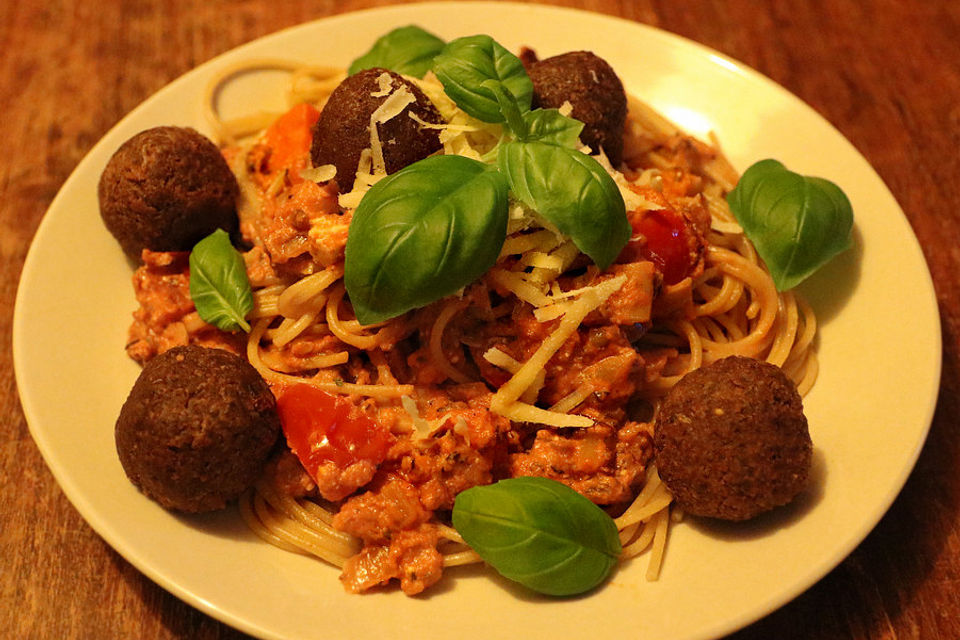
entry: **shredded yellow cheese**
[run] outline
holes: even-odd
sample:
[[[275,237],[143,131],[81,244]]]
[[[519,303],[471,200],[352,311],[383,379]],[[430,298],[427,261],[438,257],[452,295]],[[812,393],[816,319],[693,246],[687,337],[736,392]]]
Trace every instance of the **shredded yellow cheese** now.
[[[314,182],[319,184],[333,179],[336,174],[336,169],[335,165],[330,164],[327,164],[316,167],[311,167],[303,169],[299,174],[302,179]]]
[[[383,154],[383,147],[379,135],[378,125],[387,122],[401,113],[408,106],[416,101],[415,96],[404,86],[400,86],[385,99],[371,115],[369,128],[370,136],[370,147],[372,154],[373,175],[386,175],[385,160]]]
[[[541,288],[525,280],[523,273],[519,272],[507,271],[503,269],[492,269],[489,273],[489,277],[493,282],[514,294],[517,298],[534,306],[539,307],[549,304],[550,300]]]
[[[371,93],[371,97],[383,97],[389,95],[392,89],[392,78],[388,72],[384,72],[379,75],[377,79],[379,90]]]
[[[545,339],[534,353],[506,383],[496,392],[491,400],[491,410],[512,420],[524,422],[534,422],[559,426],[589,426],[593,424],[592,420],[583,416],[570,415],[542,409],[519,401],[529,387],[535,383],[538,373],[544,369],[549,360],[553,356],[589,313],[600,306],[615,292],[620,289],[626,280],[625,276],[619,276],[601,282],[584,290],[574,303],[570,305],[557,328]]]

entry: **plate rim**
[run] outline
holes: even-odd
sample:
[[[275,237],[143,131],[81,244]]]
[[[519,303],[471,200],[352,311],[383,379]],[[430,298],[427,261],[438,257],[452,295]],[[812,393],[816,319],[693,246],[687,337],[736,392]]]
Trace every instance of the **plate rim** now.
[[[204,598],[170,581],[163,571],[134,554],[132,558],[128,545],[114,537],[105,525],[87,514],[94,509],[88,496],[83,495],[67,476],[64,467],[52,463],[57,458],[42,429],[35,426],[37,412],[33,404],[37,401],[23,385],[28,375],[24,372],[23,353],[28,327],[20,310],[28,294],[22,286],[35,270],[37,247],[56,224],[48,214],[61,206],[68,188],[90,169],[91,157],[120,129],[140,116],[158,96],[177,91],[195,77],[208,73],[228,57],[235,57],[252,47],[263,45],[297,31],[308,31],[318,24],[353,20],[365,14],[386,14],[407,15],[437,8],[486,8],[498,10],[515,9],[536,13],[566,13],[624,24],[644,31],[652,38],[676,41],[683,46],[725,61],[731,70],[746,77],[749,82],[757,82],[781,92],[827,126],[865,162],[909,226],[909,219],[889,189],[866,159],[838,129],[809,105],[777,82],[741,62],[696,41],[648,24],[577,8],[509,2],[472,2],[468,4],[447,1],[393,5],[337,14],[286,27],[244,43],[225,51],[182,74],[149,96],[121,118],[90,148],[58,190],[38,226],[23,263],[14,303],[12,333],[14,370],[20,403],[32,437],[60,488],[90,527],[115,550],[151,580],[188,604],[237,629],[263,637],[279,637],[249,620],[231,615]],[[719,624],[715,631],[726,633],[751,623],[793,599],[819,580],[836,566],[865,539],[889,509],[913,471],[932,424],[939,394],[939,384],[928,390],[931,397],[925,400],[925,426],[907,465],[902,468],[894,483],[896,489],[887,498],[877,518],[863,525],[848,548],[838,549],[822,571],[812,573],[809,580],[768,603],[760,614],[746,613],[734,624]],[[914,247],[925,267],[925,283],[933,310],[938,310],[932,276],[912,227]],[[932,369],[935,379],[939,381],[942,373],[943,345],[939,313],[933,313],[937,331],[936,357]]]

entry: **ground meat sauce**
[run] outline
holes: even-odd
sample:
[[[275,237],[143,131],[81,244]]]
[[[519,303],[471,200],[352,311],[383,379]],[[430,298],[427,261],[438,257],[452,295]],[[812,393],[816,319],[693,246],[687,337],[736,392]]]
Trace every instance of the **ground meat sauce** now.
[[[423,419],[431,420],[444,416],[448,423],[461,425],[460,429],[443,430],[428,438],[404,440],[390,453],[395,462],[397,474],[418,488],[420,502],[429,510],[451,510],[456,495],[467,488],[492,482],[494,478],[494,466],[503,453],[501,435],[512,429],[508,420],[489,411],[490,392],[483,384],[467,384],[453,387],[444,392],[434,388],[422,395],[420,405],[424,406]]]
[[[348,591],[356,593],[377,585],[384,585],[394,578],[399,579],[403,591],[410,595],[418,593],[441,578],[443,558],[436,548],[439,538],[435,526],[428,523],[433,512],[423,506],[417,488],[396,474],[386,474],[381,481],[364,493],[346,501],[334,519],[334,527],[362,539],[365,545],[361,552],[348,561],[340,578]]]
[[[602,424],[575,430],[539,429],[529,450],[509,456],[511,476],[536,476],[549,478],[564,483],[598,504],[611,505],[621,504],[631,499],[636,489],[644,480],[644,472],[652,451],[651,435],[645,426],[628,422],[618,429]]]
[[[133,315],[134,321],[129,330],[126,349],[129,356],[140,364],[144,364],[155,356],[177,346],[195,345],[220,348],[238,354],[242,352],[246,335],[222,331],[202,320],[197,313],[189,291],[189,252],[156,252],[144,250],[142,256],[142,264],[133,274],[133,287],[139,306]]]
[[[513,422],[489,410],[493,394],[511,375],[483,357],[493,347],[520,363],[528,360],[561,321],[538,321],[530,304],[522,303],[488,275],[462,291],[439,346],[450,365],[472,382],[456,384],[431,356],[431,330],[440,313],[440,304],[412,311],[407,322],[386,325],[381,348],[364,350],[345,344],[327,330],[308,329],[270,352],[271,369],[311,374],[311,358],[346,350],[348,364],[317,374],[318,382],[372,384],[381,368],[389,371],[394,383],[415,385],[416,418],[395,403],[338,394],[313,399],[335,426],[307,425],[300,439],[289,415],[283,419],[286,442],[262,468],[275,489],[286,496],[312,499],[336,511],[332,526],[361,540],[364,547],[344,565],[341,580],[348,591],[359,592],[397,580],[405,593],[418,593],[440,579],[443,563],[438,522],[447,522],[457,493],[511,476],[539,476],[565,483],[616,516],[637,494],[656,455],[668,485],[689,512],[741,519],[790,499],[801,486],[809,459],[809,439],[802,436],[795,400],[780,402],[783,383],[744,365],[703,369],[705,381],[688,375],[666,401],[654,435],[653,404],[638,397],[679,355],[676,346],[655,344],[638,349],[636,344],[657,318],[692,317],[692,279],[703,273],[710,215],[699,193],[701,165],[712,150],[678,138],[661,149],[678,167],[664,174],[658,188],[632,187],[649,205],[626,212],[634,234],[619,258],[603,275],[582,256],[555,282],[564,292],[623,277],[620,291],[588,315],[548,361],[536,404],[546,408],[589,384],[590,393],[575,410],[595,421],[592,427],[570,429]],[[390,89],[406,88],[416,97],[409,107],[423,122],[441,122],[431,102],[410,82],[383,70],[369,70],[351,77],[335,91],[322,112],[301,105],[280,118],[251,146],[223,151],[243,167],[262,198],[257,216],[241,221],[248,277],[254,289],[293,282],[305,275],[341,269],[352,212],[339,206],[338,196],[352,186],[360,152],[370,145],[370,118]],[[692,442],[681,426],[694,407],[702,405],[701,384],[723,396],[730,385],[759,387],[762,419],[789,423],[787,479],[768,469],[759,474],[775,488],[752,487],[750,500],[724,498],[714,484],[699,493],[688,491],[698,465],[723,483],[730,481],[716,448],[706,437],[692,439],[695,462],[681,453]],[[220,331],[200,320],[190,298],[187,252],[145,250],[133,280],[138,303],[127,349],[131,357],[148,366],[189,343],[244,354],[246,334]],[[603,60],[583,51],[538,62],[529,50],[523,57],[534,83],[536,104],[558,107],[570,101],[574,116],[588,121],[582,141],[605,152],[615,165],[639,152],[623,149],[625,101],[622,85]],[[404,112],[378,127],[388,173],[439,149],[436,131],[421,127]],[[750,447],[729,417],[701,416],[705,431]],[[336,180],[318,184],[300,174],[325,163],[337,166]],[[744,400],[735,406],[722,398],[710,405],[731,417],[752,405]],[[300,384],[272,383],[282,418],[285,395]]]
[[[323,186],[305,180],[293,185],[288,196],[280,201],[269,200],[264,204],[260,235],[264,249],[278,268],[288,273],[301,274],[316,264],[326,267],[343,261],[344,253],[351,214],[341,212],[337,204],[337,189],[331,184]]]

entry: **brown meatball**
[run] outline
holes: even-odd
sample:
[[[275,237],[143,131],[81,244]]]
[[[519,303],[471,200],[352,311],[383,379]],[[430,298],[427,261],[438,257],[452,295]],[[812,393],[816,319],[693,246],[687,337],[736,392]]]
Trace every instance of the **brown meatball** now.
[[[101,216],[107,228],[118,241],[126,254],[138,261],[144,248],[157,251],[189,251],[194,244],[218,228],[234,234],[238,226],[236,202],[239,191],[237,181],[215,144],[193,129],[164,126],[144,131],[127,140],[111,157],[101,176],[98,189]]]
[[[167,508],[185,512],[203,512],[222,508],[258,479],[280,432],[280,425],[274,396],[258,372],[246,361],[227,351],[196,346],[174,348],[148,361],[121,410],[115,429],[116,444],[121,464],[130,480],[145,494]]]
[[[811,462],[812,445],[800,397],[794,385],[777,366],[749,358],[735,356],[725,358],[685,375],[663,400],[656,421],[654,443],[657,469],[678,504],[686,513],[730,520],[745,520],[793,500],[805,487]]]
[[[423,128],[410,114],[425,122],[436,124],[443,122],[439,112],[420,89],[399,75],[382,68],[370,68],[348,77],[333,91],[322,111],[314,131],[311,154],[314,167],[332,163],[336,168],[336,182],[342,191],[352,190],[362,150],[371,147],[370,125],[372,114],[395,92],[404,87],[416,100],[390,119],[377,124],[377,134],[382,146],[386,172],[392,173],[441,149],[438,130]],[[384,92],[380,79],[386,73],[390,80],[389,88]]]
[[[580,139],[596,153],[602,148],[614,167],[622,161],[624,128],[627,109],[627,100],[623,86],[618,76],[606,61],[591,52],[575,51],[529,63],[528,72],[534,86],[533,107],[559,108],[567,101],[572,105],[571,116],[585,123]]]

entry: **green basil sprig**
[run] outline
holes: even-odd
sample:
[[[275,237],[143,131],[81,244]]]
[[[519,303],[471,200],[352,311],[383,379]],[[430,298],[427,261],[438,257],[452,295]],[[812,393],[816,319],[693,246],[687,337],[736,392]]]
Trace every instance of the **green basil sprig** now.
[[[490,87],[484,84],[486,80],[495,80],[511,94],[524,111],[529,111],[532,101],[533,85],[519,58],[487,35],[475,35],[456,39],[447,44],[443,51],[435,58],[433,70],[444,87],[444,91],[462,109],[470,115],[484,122],[495,123],[503,122],[504,118],[497,97]]]
[[[194,245],[189,257],[190,278],[189,283],[190,294],[198,313],[203,320],[229,332],[238,328],[250,332],[250,326],[245,317],[253,308],[254,304],[252,292],[242,256],[231,244],[228,234],[223,229],[218,229]]]
[[[584,125],[581,121],[562,115],[557,109],[545,109],[541,108],[523,114],[524,132],[518,139],[525,141],[537,141],[554,144],[572,149],[579,147],[579,137]]]
[[[754,163],[741,177],[736,187],[726,196],[732,212],[770,271],[777,289],[783,291],[793,288],[838,254],[850,248],[852,243],[853,210],[848,198],[837,185],[823,178],[804,176],[789,170],[781,163],[771,158]]]
[[[631,228],[626,217],[624,201],[617,185],[597,161],[581,152],[561,146],[537,141],[511,142],[501,145],[498,155],[498,164],[516,197],[552,223],[562,232],[572,238],[578,249],[587,255],[602,269],[611,265],[631,236]]]
[[[364,325],[379,322],[452,294],[478,278],[494,264],[505,239],[508,214],[508,187],[502,175],[492,166],[459,155],[428,157],[380,180],[365,195],[354,213],[346,246],[344,281],[358,320]]]
[[[421,78],[432,68],[434,59],[444,48],[446,42],[414,24],[397,28],[379,38],[369,51],[352,62],[348,69],[350,75],[369,68],[379,67],[403,74]]]
[[[626,217],[624,201],[616,184],[599,162],[575,149],[583,124],[554,110],[531,110],[532,84],[520,60],[488,36],[472,36],[452,41],[435,60],[434,70],[448,94],[461,109],[484,121],[502,123],[510,139],[496,148],[499,167],[504,174],[514,195],[570,237],[578,248],[603,269],[610,265],[630,238],[631,229]]]
[[[504,480],[492,485],[475,487],[462,492],[456,498],[452,515],[453,525],[471,547],[503,576],[544,594],[562,596],[578,594],[592,589],[604,580],[618,560],[621,548],[616,525],[606,513],[583,496],[561,483],[543,478],[522,477]]]
[[[492,166],[463,158],[444,156],[427,158],[379,181],[364,197],[354,214],[346,247],[345,284],[358,319],[365,324],[382,321],[454,293],[483,274],[494,263],[505,238],[508,190],[571,238],[577,247],[603,268],[609,267],[631,235],[623,200],[616,183],[596,160],[577,150],[583,124],[554,110],[531,110],[533,85],[520,60],[487,35],[476,35],[452,40],[434,60],[433,68],[445,91],[462,110],[483,121],[503,124],[504,140],[488,155],[491,160],[502,154],[503,158]],[[398,39],[386,37],[377,43],[381,45],[380,60],[403,56],[389,49]]]
[[[579,145],[579,136],[584,126],[582,122],[563,115],[556,109],[538,109],[531,111],[515,98],[504,84],[494,79],[486,79],[480,85],[496,97],[507,139],[524,142],[537,141],[576,149]]]

